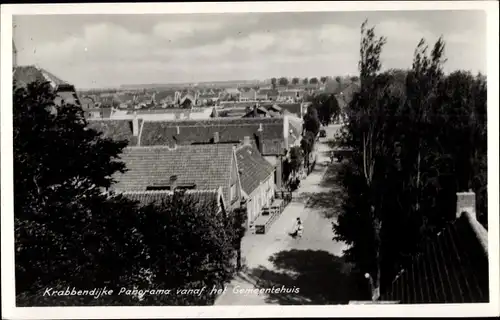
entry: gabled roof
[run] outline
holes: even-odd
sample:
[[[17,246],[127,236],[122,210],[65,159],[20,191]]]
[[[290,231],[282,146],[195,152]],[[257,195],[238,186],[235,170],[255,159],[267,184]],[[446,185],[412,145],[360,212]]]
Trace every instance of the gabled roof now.
[[[239,90],[236,88],[226,88],[224,91],[228,94],[239,94],[241,93],[240,90]]]
[[[445,229],[429,240],[426,244],[422,254],[412,258],[412,260],[393,282],[391,286],[382,293],[381,300],[398,301],[405,304],[420,303],[466,303],[489,302],[489,283],[487,243],[487,235],[481,234],[485,232],[476,220],[468,213],[464,213],[455,221],[447,225]]]
[[[155,99],[158,103],[159,102],[168,98],[169,98],[172,100],[174,99],[176,94],[176,90],[160,90],[162,91],[158,91],[155,95]]]
[[[132,122],[129,120],[88,120],[88,127],[102,133],[104,138],[109,138],[115,140],[125,140],[129,141],[129,146],[136,146],[138,141],[137,137],[133,136],[132,126]],[[139,127],[141,124],[142,119],[139,119]]]
[[[283,97],[297,97],[299,93],[298,91],[281,91],[279,95]]]
[[[194,184],[196,189],[201,190],[222,188],[226,204],[229,197],[229,187],[232,161],[234,157],[233,145],[225,144],[211,144],[207,145],[195,145],[179,146],[172,148],[162,146],[158,147],[132,147],[126,148],[121,156],[122,161],[126,164],[128,171],[123,174],[118,173],[114,177],[117,182],[112,189],[123,191],[146,191],[147,187],[160,184],[170,185],[170,176],[176,175],[178,185],[189,184]]]
[[[255,116],[255,113],[259,114],[263,114],[267,116],[271,116],[270,112],[265,108],[261,106],[257,107],[255,107],[250,110],[245,114],[243,116],[244,118],[251,117]]]
[[[283,110],[281,111],[285,111],[285,110],[299,117],[302,117],[301,112],[301,103],[279,103],[275,104],[277,105]]]
[[[263,142],[263,154],[267,155],[282,154],[282,145],[284,138],[284,118],[214,118],[204,120],[158,121],[145,121],[142,132],[140,144],[144,146],[165,145],[171,145],[174,141],[174,135],[178,144],[209,143],[214,136],[215,131],[219,133],[219,142],[233,142],[238,143],[244,140],[245,135],[253,139],[260,126],[262,126]]]
[[[126,198],[132,201],[138,202],[139,206],[156,205],[160,205],[169,199],[173,196],[173,192],[165,190],[150,190],[148,191],[131,191],[120,193]],[[206,208],[207,206],[214,205],[219,208],[224,209],[222,189],[207,190],[186,190],[184,194],[184,198],[189,201],[195,203],[201,207]]]
[[[274,105],[269,105],[265,107],[269,110],[270,110],[278,112],[281,112],[282,110],[282,108],[276,104],[272,104]]]
[[[244,192],[249,195],[259,187],[260,183],[268,179],[271,174],[273,174],[274,170],[273,166],[261,155],[256,146],[253,142],[249,145],[241,145],[236,151],[236,156],[240,173],[241,186]]]
[[[15,82],[17,87],[25,87],[29,84],[36,81],[41,82],[49,82],[54,89],[56,89],[61,85],[68,85],[68,83],[62,80],[46,70],[43,69],[36,66],[18,66],[14,68],[13,79]]]
[[[89,96],[85,96],[79,99],[81,103],[83,108],[91,109],[95,107],[95,102],[93,97]]]
[[[279,95],[279,92],[277,90],[273,89],[260,89],[257,94],[260,95],[277,96]]]

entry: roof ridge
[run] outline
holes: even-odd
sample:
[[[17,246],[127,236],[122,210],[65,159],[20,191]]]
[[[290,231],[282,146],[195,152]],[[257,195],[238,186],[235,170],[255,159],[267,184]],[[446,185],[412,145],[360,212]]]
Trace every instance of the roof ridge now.
[[[131,195],[138,194],[136,195],[145,194],[171,194],[174,192],[170,190],[130,190],[128,191],[115,192],[118,194],[125,195]],[[186,193],[217,193],[219,189],[189,189],[184,191],[186,191]]]

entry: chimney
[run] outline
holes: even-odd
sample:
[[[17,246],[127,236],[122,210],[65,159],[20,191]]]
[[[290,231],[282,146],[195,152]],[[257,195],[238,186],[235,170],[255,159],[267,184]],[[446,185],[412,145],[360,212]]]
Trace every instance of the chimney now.
[[[476,202],[475,193],[471,191],[467,192],[461,192],[457,193],[457,201],[456,214],[456,218],[459,218],[463,212],[467,212],[476,219],[477,219],[476,212]]]
[[[219,144],[219,132],[214,132],[213,135],[213,143],[217,144],[218,142]]]
[[[133,136],[137,137],[139,134],[139,120],[137,116],[137,112],[134,112],[134,116],[132,120],[132,124]]]
[[[177,175],[172,175],[170,178],[170,189],[171,191],[175,191],[175,190],[177,186]]]
[[[248,136],[244,136],[244,143],[242,143],[246,146],[250,146],[251,145],[250,141],[250,137]]]

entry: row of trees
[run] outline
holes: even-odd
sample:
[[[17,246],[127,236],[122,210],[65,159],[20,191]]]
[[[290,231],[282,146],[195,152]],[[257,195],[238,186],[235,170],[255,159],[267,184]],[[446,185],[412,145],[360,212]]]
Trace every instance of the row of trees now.
[[[173,289],[221,286],[234,272],[236,258],[239,266],[239,243],[242,236],[245,213],[240,210],[228,215],[220,214],[215,203],[199,203],[179,192],[159,205],[141,206],[120,196],[111,196],[101,191],[113,185],[112,174],[126,171],[125,165],[118,158],[126,143],[103,138],[98,132],[87,128],[81,109],[70,105],[54,107],[54,93],[47,84],[34,83],[25,88],[14,90],[13,136],[14,142],[14,192],[16,288],[18,305],[191,305],[210,304],[215,297],[207,292],[202,295],[146,295],[139,300],[135,297],[116,294],[121,287],[129,289]],[[95,299],[83,296],[51,297],[43,294],[46,288],[66,290],[67,286],[79,289],[106,288],[115,290],[115,295]]]
[[[319,78],[315,77],[309,78],[303,78],[293,77],[290,82],[290,79],[285,77],[275,78],[271,78],[271,83],[275,88],[277,85],[286,86],[290,84],[295,85],[301,84],[305,85],[310,84],[326,84],[332,77],[327,76],[323,76]],[[357,82],[360,78],[356,76],[351,76],[347,78],[352,82]],[[343,79],[338,75],[334,80],[340,83]]]
[[[374,28],[367,29],[365,21],[361,29],[362,34],[359,63],[361,86],[360,92],[355,94],[347,109],[348,121],[341,131],[340,144],[354,151],[351,160],[342,166],[341,181],[346,193],[342,212],[334,225],[335,239],[346,242],[350,247],[345,253],[347,258],[355,263],[362,271],[370,274],[377,289],[383,288],[391,282],[397,273],[413,254],[420,252],[422,244],[428,235],[435,234],[446,222],[455,219],[456,192],[473,190],[477,196],[479,220],[486,225],[487,218],[487,159],[486,78],[480,75],[476,76],[464,71],[457,71],[445,76],[443,71],[445,43],[440,38],[430,51],[423,40],[417,45],[411,70],[392,70],[381,72],[380,56],[386,42],[385,38],[376,36]]]
[[[282,86],[286,86],[290,84],[296,85],[301,84],[307,85],[308,84],[317,84],[321,83],[324,84],[328,81],[329,77],[324,76],[319,78],[314,77],[309,79],[310,78],[305,78],[301,79],[297,77],[292,78],[291,81],[289,79],[285,77],[277,78],[272,78],[271,80],[271,84],[275,87],[278,85]]]

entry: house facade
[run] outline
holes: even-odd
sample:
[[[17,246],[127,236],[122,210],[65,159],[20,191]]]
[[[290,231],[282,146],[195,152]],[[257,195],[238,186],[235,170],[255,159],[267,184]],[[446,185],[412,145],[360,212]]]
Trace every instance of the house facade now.
[[[260,215],[264,207],[269,207],[274,199],[275,191],[275,168],[267,161],[263,158],[254,142],[248,136],[244,138],[243,144],[237,147],[236,155],[242,190],[243,197],[247,211],[247,226],[250,226]]]

